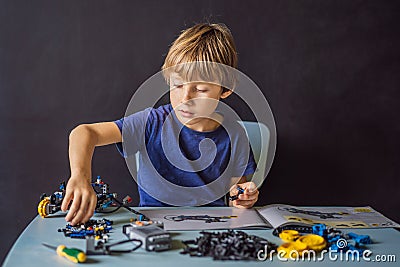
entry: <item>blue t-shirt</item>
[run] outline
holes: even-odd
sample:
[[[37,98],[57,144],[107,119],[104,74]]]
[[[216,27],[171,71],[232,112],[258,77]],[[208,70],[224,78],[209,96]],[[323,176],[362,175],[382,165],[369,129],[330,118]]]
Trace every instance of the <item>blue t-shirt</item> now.
[[[244,129],[237,122],[222,114],[224,118],[222,125],[210,132],[198,132],[183,125],[176,117],[171,105],[167,104],[158,108],[149,108],[116,121],[115,122],[123,134],[123,143],[117,144],[118,149],[128,162],[134,162],[136,152],[140,152],[138,173],[137,177],[140,199],[140,206],[196,206],[200,205],[219,206],[225,206],[223,197],[229,190],[232,177],[246,176],[254,173],[256,169],[256,164]]]

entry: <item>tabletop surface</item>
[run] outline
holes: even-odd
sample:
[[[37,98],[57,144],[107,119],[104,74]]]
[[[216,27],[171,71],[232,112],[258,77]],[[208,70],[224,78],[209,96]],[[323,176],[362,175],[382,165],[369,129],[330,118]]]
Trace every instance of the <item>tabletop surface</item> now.
[[[373,253],[365,258],[361,257],[358,261],[349,257],[347,261],[345,254],[340,260],[340,255],[332,256],[325,254],[323,260],[318,257],[313,260],[301,260],[289,263],[279,259],[275,256],[264,261],[216,261],[209,257],[192,257],[180,253],[184,247],[180,240],[190,240],[200,236],[199,231],[188,231],[172,232],[172,250],[160,252],[149,252],[141,248],[131,253],[112,255],[88,256],[87,264],[95,266],[126,266],[134,264],[141,267],[150,266],[178,266],[190,264],[191,267],[200,266],[232,266],[263,266],[267,264],[271,266],[287,266],[294,263],[298,266],[340,266],[344,264],[349,265],[378,266],[400,266],[400,232],[391,228],[384,229],[359,229],[343,230],[343,232],[352,232],[369,235],[374,242],[367,247]],[[63,212],[47,218],[35,217],[19,237],[11,249],[4,262],[4,266],[76,266],[76,264],[68,261],[41,244],[45,243],[55,246],[62,244],[68,246],[86,250],[86,241],[82,239],[73,239],[65,236],[57,230],[66,226]],[[113,229],[110,233],[110,243],[126,239],[122,231],[122,226],[129,223],[134,214],[122,209],[114,213],[108,214],[95,214],[94,219],[106,218],[114,222]],[[283,242],[278,238],[272,235],[272,230],[245,230],[246,233],[266,238],[270,241],[279,245]]]

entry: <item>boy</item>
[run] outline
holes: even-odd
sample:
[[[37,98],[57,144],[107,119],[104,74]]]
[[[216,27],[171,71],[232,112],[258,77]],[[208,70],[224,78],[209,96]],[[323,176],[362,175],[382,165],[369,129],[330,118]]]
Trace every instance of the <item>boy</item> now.
[[[141,158],[138,176],[138,185],[140,197],[140,206],[164,206],[169,205],[192,206],[202,204],[209,204],[213,206],[223,206],[221,192],[226,193],[229,188],[232,195],[237,193],[237,185],[245,191],[235,200],[231,201],[230,205],[240,208],[251,208],[258,199],[258,190],[253,182],[246,182],[246,176],[255,173],[256,166],[243,129],[226,116],[215,111],[220,100],[229,96],[232,92],[233,86],[227,88],[219,79],[215,82],[215,73],[221,74],[218,70],[204,80],[204,72],[193,71],[193,64],[199,63],[202,71],[215,69],[213,63],[237,69],[237,55],[232,35],[226,26],[219,24],[198,24],[182,32],[171,46],[162,68],[163,74],[170,86],[170,104],[156,108],[150,108],[117,121],[80,125],[71,131],[70,138],[69,153],[71,173],[61,210],[66,211],[71,201],[73,201],[65,220],[73,224],[88,221],[94,212],[97,198],[91,186],[91,160],[95,147],[116,143],[124,156],[129,156],[119,143],[123,141],[129,144],[130,156],[138,151],[145,155]],[[160,186],[158,182],[179,189],[169,190]],[[212,140],[215,144],[204,147],[203,140]],[[205,159],[206,164],[200,162],[200,167],[192,167],[201,159]],[[196,80],[187,79],[188,73],[194,74]],[[174,145],[169,149],[163,149],[161,145]],[[202,194],[192,194],[190,189],[194,189]],[[240,167],[229,167],[231,161]],[[231,175],[232,181],[228,181],[225,175]],[[211,161],[207,159],[210,155],[214,157]],[[172,157],[168,157],[168,153],[174,153]],[[129,141],[132,140],[143,140],[143,142]],[[235,170],[224,171],[230,168]],[[214,187],[208,187],[211,183]],[[175,144],[174,139],[178,140]]]

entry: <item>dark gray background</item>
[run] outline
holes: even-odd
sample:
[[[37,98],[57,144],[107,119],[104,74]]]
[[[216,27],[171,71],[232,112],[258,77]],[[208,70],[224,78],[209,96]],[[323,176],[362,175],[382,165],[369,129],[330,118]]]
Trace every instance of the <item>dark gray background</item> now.
[[[113,120],[121,117],[133,93],[140,84],[159,70],[169,46],[181,30],[206,19],[227,24],[234,35],[239,53],[239,69],[252,78],[265,94],[275,115],[278,138],[276,158],[269,176],[262,187],[258,205],[273,203],[285,203],[299,205],[370,205],[395,220],[400,221],[399,181],[400,143],[399,105],[400,41],[400,9],[397,1],[151,1],[13,1],[0,1],[0,177],[1,225],[0,260],[4,257],[10,247],[23,229],[36,214],[37,203],[42,192],[53,193],[60,181],[69,178],[68,157],[68,134],[73,127],[81,123]],[[123,160],[112,146],[96,149],[92,175],[101,175],[121,197],[128,194],[137,199],[136,187]]]

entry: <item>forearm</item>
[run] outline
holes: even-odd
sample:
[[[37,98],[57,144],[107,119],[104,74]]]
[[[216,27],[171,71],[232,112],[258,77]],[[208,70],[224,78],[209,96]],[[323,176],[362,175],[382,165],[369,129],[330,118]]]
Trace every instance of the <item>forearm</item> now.
[[[65,212],[70,206],[66,219],[73,225],[80,222],[86,222],[93,215],[97,202],[97,197],[91,185],[92,174],[91,173],[92,158],[95,147],[119,142],[123,139],[119,129],[114,122],[103,122],[105,123],[86,124],[80,125],[71,131],[69,138],[69,158],[70,162],[71,176],[67,184],[65,194],[61,208]]]
[[[92,158],[97,141],[96,134],[86,125],[80,125],[72,130],[69,139],[69,159],[70,163],[71,177],[82,177],[87,178],[89,183],[91,180],[91,168]]]

